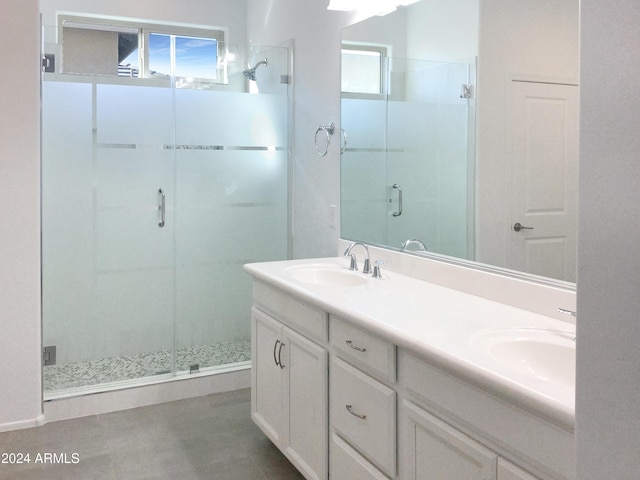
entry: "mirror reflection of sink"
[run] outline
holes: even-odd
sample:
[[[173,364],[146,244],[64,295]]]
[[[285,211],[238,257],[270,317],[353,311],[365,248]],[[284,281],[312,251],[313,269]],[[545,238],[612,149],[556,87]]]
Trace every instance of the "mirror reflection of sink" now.
[[[342,287],[362,285],[366,283],[367,277],[359,272],[352,272],[335,265],[313,264],[311,265],[304,265],[292,267],[288,269],[288,274],[295,280],[306,283],[317,285]]]
[[[483,350],[492,358],[521,373],[532,375],[539,379],[564,384],[570,386],[575,386],[575,349],[574,334],[570,332],[548,329],[526,328],[505,328],[479,331],[471,340],[473,345]]]

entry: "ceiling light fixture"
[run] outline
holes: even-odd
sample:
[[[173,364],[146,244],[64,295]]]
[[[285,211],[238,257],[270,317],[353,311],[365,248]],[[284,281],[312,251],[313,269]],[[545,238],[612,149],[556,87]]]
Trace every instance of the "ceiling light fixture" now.
[[[419,0],[330,0],[327,10],[350,11],[358,10],[371,15],[385,15],[394,11],[395,11],[398,6],[407,6]]]

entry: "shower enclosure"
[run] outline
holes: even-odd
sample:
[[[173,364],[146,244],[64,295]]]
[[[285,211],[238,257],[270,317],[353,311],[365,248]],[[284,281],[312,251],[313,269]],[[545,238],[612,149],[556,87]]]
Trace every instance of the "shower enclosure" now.
[[[241,269],[245,262],[287,259],[289,223],[288,92],[289,54],[286,48],[262,47],[246,58],[226,65],[227,84],[171,76],[162,80],[65,73],[42,73],[42,232],[44,383],[45,399],[119,387],[201,372],[248,368],[250,361],[250,280]],[[44,27],[45,53],[60,54],[56,33]],[[258,69],[255,82],[244,78],[243,68],[268,57],[268,65]]]
[[[474,84],[475,64],[467,63],[384,57],[375,86],[381,90],[375,94],[349,91],[342,92],[341,109],[341,126],[347,134],[348,142],[341,161],[341,234],[343,238],[400,249],[408,239],[420,240],[415,244],[430,251],[461,258],[474,259],[475,191],[474,121],[475,113],[469,85]],[[367,79],[373,75],[365,70]],[[352,54],[356,61],[360,55]]]

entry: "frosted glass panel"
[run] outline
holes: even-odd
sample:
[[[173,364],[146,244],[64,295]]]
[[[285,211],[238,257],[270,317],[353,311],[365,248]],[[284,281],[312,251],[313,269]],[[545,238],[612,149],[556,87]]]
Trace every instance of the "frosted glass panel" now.
[[[469,100],[460,96],[461,84],[468,83],[469,65],[464,64],[393,58],[388,60],[390,84],[387,99],[342,98],[341,125],[348,134],[348,147],[342,158],[341,235],[346,238],[399,248],[408,239],[419,239],[432,251],[467,259],[472,248],[468,243],[470,227],[473,223],[472,179],[473,165],[469,160],[468,136]],[[399,192],[394,183],[402,188],[402,215],[393,215],[399,211]]]
[[[173,127],[173,109],[171,88],[109,85],[97,85],[97,98],[96,107],[98,143],[115,144],[139,144],[170,145],[173,139],[172,135]]]
[[[344,98],[341,103],[341,127],[346,131],[348,138],[348,149],[376,148],[385,148],[386,144],[386,131],[387,125],[386,110],[387,106],[385,100],[374,100],[352,99]]]
[[[170,90],[54,81],[44,81],[43,86],[43,153],[42,157],[43,211],[43,255],[44,345],[56,345],[58,369],[72,364],[78,369],[87,367],[77,362],[106,362],[108,358],[171,350],[173,335],[173,233],[170,228],[159,229],[159,187],[169,192],[173,189],[173,150],[163,147],[172,141],[172,107]],[[103,376],[96,374],[76,383],[83,387],[100,382]],[[173,210],[167,208],[167,225],[173,225]],[[140,375],[155,374],[153,370],[144,369]],[[155,117],[163,117],[162,122],[149,123]],[[93,132],[96,121],[97,137]],[[148,128],[140,128],[146,121]]]
[[[94,249],[92,167],[92,88],[90,84],[45,82],[42,86],[42,238],[43,314],[46,320],[43,324],[44,345],[58,345],[58,360],[64,362],[71,359],[79,339],[74,333],[75,326],[80,325],[92,316],[92,282]]]
[[[282,146],[287,144],[287,107],[286,98],[281,95],[254,94],[226,92],[214,92],[202,90],[185,90],[176,90],[176,144],[238,146]]]

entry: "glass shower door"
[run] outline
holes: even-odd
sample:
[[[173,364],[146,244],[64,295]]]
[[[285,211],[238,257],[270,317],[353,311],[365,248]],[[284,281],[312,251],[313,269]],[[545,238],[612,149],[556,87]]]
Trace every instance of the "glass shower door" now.
[[[473,258],[473,226],[474,222],[473,187],[473,148],[469,147],[470,123],[470,99],[463,96],[463,85],[470,85],[470,65],[463,63],[395,58],[389,60],[389,81],[391,88],[387,103],[387,168],[387,227],[386,244],[399,249],[407,239],[417,239],[425,245],[427,250],[460,258]]]
[[[427,250],[462,258],[473,258],[474,194],[474,157],[472,100],[461,97],[463,85],[471,84],[472,69],[470,64],[397,58],[385,58],[385,87],[380,95],[343,93],[341,104],[341,126],[348,134],[348,146],[342,156],[341,171],[341,235],[346,238],[400,249],[406,240],[415,239],[423,243]]]
[[[172,89],[100,83],[100,76],[83,83],[77,77],[61,75],[43,82],[43,157],[42,163],[43,285],[44,347],[55,347],[55,364],[44,368],[45,392],[117,382],[172,372],[175,302],[173,194],[174,185],[173,114]]]

